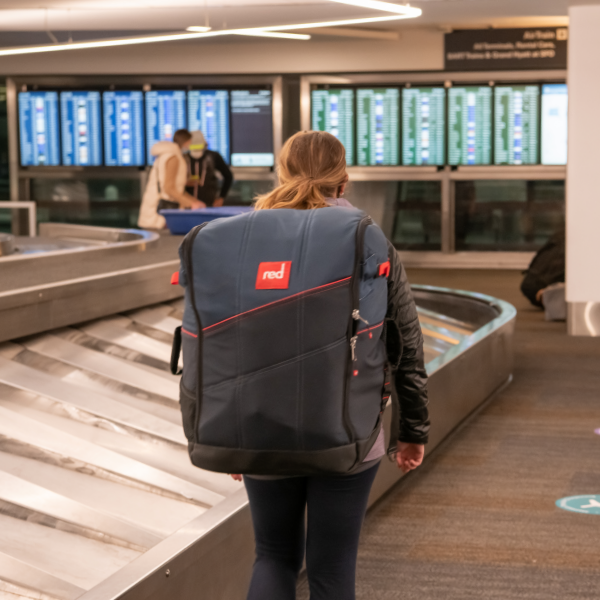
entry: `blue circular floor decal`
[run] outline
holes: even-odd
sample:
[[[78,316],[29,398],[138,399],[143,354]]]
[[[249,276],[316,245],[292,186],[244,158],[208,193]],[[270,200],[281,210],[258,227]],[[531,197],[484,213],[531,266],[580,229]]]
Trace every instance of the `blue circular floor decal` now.
[[[556,501],[556,505],[560,508],[564,510],[586,514],[595,514],[600,515],[600,495],[582,495],[578,496],[567,497]]]

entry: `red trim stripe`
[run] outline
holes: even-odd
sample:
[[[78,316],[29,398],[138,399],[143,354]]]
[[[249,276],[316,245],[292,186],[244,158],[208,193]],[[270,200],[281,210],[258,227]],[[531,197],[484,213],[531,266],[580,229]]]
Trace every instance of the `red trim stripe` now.
[[[182,333],[186,334],[197,339],[198,335],[186,330],[187,329],[182,328]]]
[[[273,305],[310,292],[335,285],[347,281],[351,279],[351,276],[328,284],[326,284],[301,292],[297,293],[279,300],[271,302],[261,306],[228,318],[220,322],[214,324],[203,329],[203,333],[204,332],[231,320],[253,312]]]
[[[380,327],[383,325],[383,320],[382,322],[378,324],[360,331],[358,331],[358,335],[371,331]]]

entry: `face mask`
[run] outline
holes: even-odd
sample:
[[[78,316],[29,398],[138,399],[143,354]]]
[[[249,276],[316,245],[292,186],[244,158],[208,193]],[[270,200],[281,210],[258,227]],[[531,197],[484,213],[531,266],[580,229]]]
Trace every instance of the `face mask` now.
[[[190,144],[190,152],[191,156],[195,159],[200,159],[203,155],[206,148],[206,144],[204,143],[194,143]]]

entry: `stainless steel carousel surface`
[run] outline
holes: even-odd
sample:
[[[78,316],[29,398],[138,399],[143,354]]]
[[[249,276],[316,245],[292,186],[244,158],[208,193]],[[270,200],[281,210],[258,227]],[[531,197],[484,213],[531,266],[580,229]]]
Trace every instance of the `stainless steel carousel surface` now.
[[[182,318],[180,299],[0,343],[0,599],[103,600],[124,599],[235,600],[244,598],[253,559],[253,539],[246,495],[241,485],[225,475],[203,471],[190,465],[178,407],[178,378],[168,372],[172,331]],[[514,307],[493,298],[452,290],[413,286],[424,336],[433,426],[430,449],[436,445],[511,377]],[[373,503],[401,477],[399,471],[385,459],[370,498]]]
[[[154,232],[51,223],[44,223],[39,225],[40,237],[15,237],[4,234],[0,237],[0,341],[10,340],[20,336],[38,333],[154,303],[177,298],[182,292],[169,285],[170,274],[178,268],[177,250],[182,238],[174,236],[163,236]]]

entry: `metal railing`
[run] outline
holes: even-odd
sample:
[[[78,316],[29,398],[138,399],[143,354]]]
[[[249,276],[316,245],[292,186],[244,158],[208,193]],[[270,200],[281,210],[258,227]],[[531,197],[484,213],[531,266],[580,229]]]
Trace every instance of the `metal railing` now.
[[[7,209],[11,210],[16,209],[23,209],[28,211],[28,233],[29,237],[35,237],[37,229],[37,209],[36,202],[32,201],[0,201],[0,209]]]

